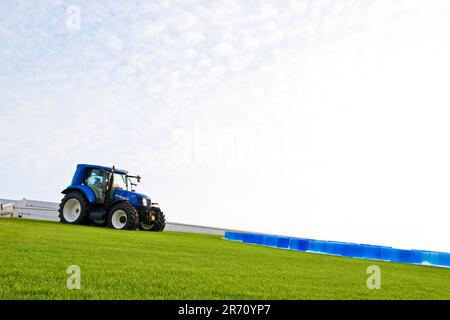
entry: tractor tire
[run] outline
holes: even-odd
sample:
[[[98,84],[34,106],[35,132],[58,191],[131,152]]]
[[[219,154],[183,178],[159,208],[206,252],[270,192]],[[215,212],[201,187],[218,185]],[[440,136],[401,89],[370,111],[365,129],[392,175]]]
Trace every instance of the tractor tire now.
[[[137,210],[128,202],[120,202],[112,207],[109,211],[107,221],[107,225],[108,227],[120,230],[135,230],[137,226],[139,220]]]
[[[156,220],[153,224],[149,224],[144,221],[141,220],[139,224],[139,229],[142,230],[147,231],[162,232],[165,228],[166,223],[165,216],[159,207],[151,207],[149,210],[148,208],[149,214],[153,214],[156,216]]]
[[[67,193],[61,202],[58,210],[59,214],[60,222],[68,224],[88,224],[89,218],[90,204],[81,193],[74,191]]]

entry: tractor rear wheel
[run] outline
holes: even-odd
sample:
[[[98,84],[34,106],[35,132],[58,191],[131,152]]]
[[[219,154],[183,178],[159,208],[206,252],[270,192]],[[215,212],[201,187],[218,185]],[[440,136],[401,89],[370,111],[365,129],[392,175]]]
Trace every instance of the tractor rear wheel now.
[[[135,208],[128,202],[122,202],[113,206],[109,211],[107,222],[108,227],[120,230],[135,230],[137,226],[138,220],[138,214]]]
[[[68,224],[87,224],[89,216],[89,204],[86,200],[84,196],[78,192],[73,191],[66,194],[62,200],[59,207],[59,217],[61,222]]]
[[[159,207],[151,207],[148,211],[148,215],[144,215],[150,218],[152,214],[156,217],[153,223],[141,220],[139,224],[139,229],[146,231],[153,231],[157,232],[159,231],[163,231],[165,228],[166,223],[165,216]]]

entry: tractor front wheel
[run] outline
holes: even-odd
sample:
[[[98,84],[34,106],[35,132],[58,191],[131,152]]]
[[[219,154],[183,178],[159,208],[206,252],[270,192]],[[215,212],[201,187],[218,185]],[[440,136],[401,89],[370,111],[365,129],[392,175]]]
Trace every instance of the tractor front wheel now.
[[[138,214],[135,208],[128,202],[122,202],[113,206],[109,211],[107,221],[108,227],[120,230],[132,230],[136,229],[137,224],[138,220]]]
[[[141,218],[141,220],[139,224],[139,229],[146,231],[163,231],[165,228],[166,223],[165,216],[159,207],[151,207],[148,211],[146,215],[142,216],[149,220],[148,222]],[[154,217],[153,220],[151,219],[152,215]]]
[[[89,212],[89,204],[86,200],[83,195],[78,192],[68,192],[62,200],[59,209],[59,218],[62,223],[71,224],[85,224],[88,222]]]

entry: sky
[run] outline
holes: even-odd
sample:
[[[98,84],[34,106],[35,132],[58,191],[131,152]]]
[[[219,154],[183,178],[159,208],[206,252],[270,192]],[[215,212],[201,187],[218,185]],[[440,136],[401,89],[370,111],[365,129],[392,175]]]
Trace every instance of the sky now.
[[[450,92],[448,88],[450,69],[450,4],[447,0],[383,0],[243,1],[239,0],[83,1],[0,1],[0,198],[60,201],[62,190],[68,185],[78,162],[119,167],[144,177],[137,190],[158,202],[170,221],[319,239],[347,241],[450,252],[450,147]]]

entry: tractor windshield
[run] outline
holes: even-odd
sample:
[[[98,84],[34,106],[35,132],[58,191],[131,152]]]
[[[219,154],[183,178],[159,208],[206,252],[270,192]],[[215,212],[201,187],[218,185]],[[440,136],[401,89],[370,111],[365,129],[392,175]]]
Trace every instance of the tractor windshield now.
[[[128,186],[127,179],[125,175],[115,173],[114,175],[113,186],[114,189],[128,190]]]

